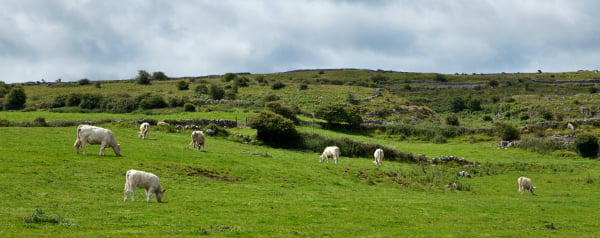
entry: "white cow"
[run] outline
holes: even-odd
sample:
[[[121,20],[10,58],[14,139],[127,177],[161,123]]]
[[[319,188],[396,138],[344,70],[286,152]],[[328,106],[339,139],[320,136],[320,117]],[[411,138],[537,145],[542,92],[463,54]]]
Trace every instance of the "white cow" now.
[[[524,177],[519,177],[518,180],[518,185],[520,194],[522,194],[527,190],[533,195],[535,195],[535,191],[536,187],[532,185],[532,182],[530,178]]]
[[[373,163],[378,166],[380,166],[382,165],[382,161],[384,157],[384,151],[381,149],[376,149],[374,153],[374,159]]]
[[[138,137],[143,139],[147,139],[146,138],[149,132],[150,126],[150,124],[146,122],[145,122],[140,125],[140,132],[138,133]]]
[[[202,131],[193,131],[191,135],[192,140],[191,144],[195,145],[194,146],[195,151],[197,151],[201,148],[199,147],[203,147],[203,150],[205,150],[205,139],[204,135]]]
[[[332,157],[334,161],[335,164],[337,164],[340,153],[340,151],[339,147],[335,146],[329,146],[325,148],[321,156],[320,157],[320,162],[322,162],[327,159],[327,164],[329,160],[329,157]]]
[[[121,156],[120,151],[120,144],[117,143],[113,133],[109,130],[104,128],[88,125],[83,124],[78,126],[77,131],[77,137],[75,142],[74,147],[79,154],[79,147],[82,147],[83,154],[86,155],[86,143],[93,144],[100,144],[100,150],[99,155],[101,156],[105,155],[105,147],[111,147],[117,156]]]
[[[157,202],[162,202],[162,196],[166,190],[162,190],[159,182],[159,178],[154,174],[142,171],[134,170],[128,170],[126,173],[126,181],[124,189],[124,201],[127,201],[128,195],[129,193],[131,196],[131,201],[134,201],[134,192],[135,188],[144,188],[146,192],[146,201],[151,203],[151,195],[155,194]]]

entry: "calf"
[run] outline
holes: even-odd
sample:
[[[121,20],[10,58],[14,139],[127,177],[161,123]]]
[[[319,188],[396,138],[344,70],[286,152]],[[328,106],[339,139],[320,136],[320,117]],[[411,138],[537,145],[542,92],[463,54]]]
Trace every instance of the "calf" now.
[[[140,125],[140,132],[138,133],[138,137],[143,139],[147,139],[146,138],[149,132],[150,124],[146,122],[145,122]]]
[[[327,159],[327,164],[329,160],[329,157],[332,157],[334,161],[335,165],[336,163],[337,165],[340,152],[340,151],[339,147],[335,146],[329,146],[325,148],[321,156],[320,157],[320,162],[322,162]]]
[[[378,166],[380,166],[382,165],[382,161],[384,157],[384,151],[381,149],[376,149],[374,153],[374,159],[373,163]]]
[[[518,180],[518,185],[520,194],[522,194],[527,190],[533,195],[535,195],[535,191],[536,187],[533,186],[532,183],[531,179],[526,177],[519,177]]]
[[[195,151],[197,151],[201,148],[199,147],[203,147],[203,150],[205,150],[205,139],[204,135],[202,131],[193,131],[191,135],[192,141],[191,143],[195,146],[194,147]]]
[[[151,195],[155,194],[157,202],[162,202],[162,196],[166,190],[161,190],[161,187],[159,183],[159,178],[154,174],[142,171],[134,170],[128,170],[126,173],[126,181],[124,191],[124,201],[127,201],[128,195],[129,193],[131,197],[131,201],[134,201],[134,192],[135,188],[144,188],[146,192],[146,201],[151,203]]]

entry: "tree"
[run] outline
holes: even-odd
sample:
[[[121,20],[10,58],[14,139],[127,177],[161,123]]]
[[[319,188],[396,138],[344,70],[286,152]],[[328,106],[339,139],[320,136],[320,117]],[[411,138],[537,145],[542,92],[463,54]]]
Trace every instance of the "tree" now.
[[[83,86],[84,85],[88,85],[90,84],[90,80],[86,78],[83,78],[78,81],[79,85]]]
[[[209,88],[209,92],[208,92],[211,99],[218,100],[223,99],[225,94],[224,88],[220,86],[215,84],[211,84]]]
[[[231,73],[227,73],[223,75],[223,81],[225,82],[229,82],[237,78],[238,76],[237,74]]]
[[[296,116],[296,113],[292,107],[282,104],[278,102],[267,102],[265,106],[266,109],[284,117],[291,120],[295,123],[299,121],[298,120]]]
[[[170,79],[164,74],[165,73],[159,71],[160,72],[154,72],[151,77],[150,80],[154,80],[161,81]]]
[[[15,87],[14,89],[13,87],[5,97],[4,104],[4,109],[7,110],[19,110],[23,108],[26,102],[27,97],[25,91],[22,87]]]
[[[270,111],[262,111],[251,117],[247,125],[257,130],[257,138],[265,143],[274,147],[293,147],[296,143],[299,137],[293,122],[289,119]]]
[[[519,140],[520,138],[520,131],[511,125],[503,123],[496,123],[496,129],[500,137],[505,141]]]
[[[575,142],[574,141],[577,152],[583,157],[585,157],[592,158],[597,157],[599,149],[599,146],[597,138],[593,135],[588,134],[584,134],[576,137]]]
[[[139,70],[138,73],[138,75],[135,80],[137,84],[144,85],[150,85],[151,83],[150,74],[144,70]]]
[[[361,125],[363,121],[362,118],[358,112],[353,110],[347,110],[341,105],[330,105],[319,108],[315,113],[315,117],[326,120],[329,124],[336,123],[347,123],[353,127],[357,127]]]
[[[176,87],[177,85],[178,90],[189,90],[189,83],[184,80],[180,80],[182,81],[177,82]]]

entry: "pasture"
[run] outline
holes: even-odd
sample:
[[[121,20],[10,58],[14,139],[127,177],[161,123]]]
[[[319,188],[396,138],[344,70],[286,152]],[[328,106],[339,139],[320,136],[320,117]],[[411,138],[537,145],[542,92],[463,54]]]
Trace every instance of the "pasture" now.
[[[496,141],[469,143],[454,141],[444,144],[398,141],[363,135],[351,135],[352,139],[380,143],[408,152],[429,156],[453,155],[480,163],[478,167],[468,169],[474,177],[469,179],[455,176],[463,167],[452,164],[434,166],[383,161],[383,167],[377,168],[370,158],[348,158],[342,153],[339,164],[317,162],[320,152],[277,149],[240,143],[228,137],[207,137],[205,152],[195,152],[190,144],[190,131],[172,133],[151,128],[148,139],[142,140],[137,137],[138,125],[131,122],[100,124],[113,131],[121,147],[122,157],[118,157],[108,148],[104,157],[97,156],[99,145],[88,145],[87,156],[76,154],[72,146],[76,136],[76,127],[0,127],[0,201],[1,237],[131,237],[135,236],[166,237],[186,237],[207,235],[219,237],[549,237],[595,237],[600,231],[598,192],[600,188],[600,173],[598,161],[575,157],[566,158],[539,154],[518,149],[496,149]],[[158,175],[166,192],[161,203],[145,203],[143,189],[136,189],[136,202],[123,202],[124,173],[130,169],[144,170]],[[533,179],[537,196],[518,194],[517,179],[520,175]],[[38,207],[47,214],[61,218],[57,224],[40,222],[26,223],[25,218],[32,216]],[[302,126],[299,130],[314,131],[332,136],[350,136]],[[448,188],[443,185],[453,181],[461,184],[462,189]],[[229,129],[234,133],[253,133],[247,129]],[[12,119],[9,112],[1,116]]]

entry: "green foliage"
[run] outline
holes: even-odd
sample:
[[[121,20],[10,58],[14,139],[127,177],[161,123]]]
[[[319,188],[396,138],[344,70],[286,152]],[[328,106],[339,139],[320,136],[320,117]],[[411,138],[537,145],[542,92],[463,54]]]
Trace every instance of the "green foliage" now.
[[[520,138],[520,133],[518,129],[511,125],[506,123],[496,123],[495,125],[497,132],[498,136],[500,136],[504,141],[508,141],[519,140]]]
[[[339,123],[346,123],[355,128],[360,126],[363,121],[360,115],[357,111],[351,109],[347,109],[341,105],[329,105],[318,108],[315,114],[316,117],[325,120],[330,124]]]
[[[127,95],[113,95],[115,96],[107,97],[105,98],[102,104],[102,110],[106,112],[115,113],[128,113],[133,111],[137,108],[138,104],[135,99]]]
[[[186,103],[184,106],[184,111],[187,112],[195,112],[196,110],[196,109],[194,105],[190,103]]]
[[[4,81],[0,81],[0,98],[4,98],[6,94],[10,91],[10,89],[9,85],[7,85]]]
[[[247,125],[257,130],[257,139],[262,141],[268,145],[275,147],[294,147],[298,139],[298,134],[295,128],[293,121],[275,113],[270,111],[262,111],[250,118]]]
[[[94,109],[99,108],[101,107],[101,103],[103,99],[103,96],[99,94],[92,94],[89,93],[81,95],[81,100],[79,106],[80,108],[87,109]]]
[[[447,125],[458,126],[460,124],[459,121],[458,117],[454,114],[453,114],[446,116],[445,121],[445,122]]]
[[[72,93],[68,95],[67,95],[64,102],[64,106],[70,107],[79,106],[82,100],[83,96],[82,94],[78,93]]]
[[[274,90],[282,89],[283,88],[287,86],[283,83],[281,82],[277,82],[275,83],[270,87]]]
[[[445,75],[441,74],[435,74],[434,79],[434,81],[443,82],[447,82],[448,80]]]
[[[358,104],[358,100],[357,100],[355,95],[351,92],[350,92],[346,94],[346,102],[350,103],[351,104]]]
[[[94,84],[94,87],[97,88],[101,88],[102,86],[101,82],[100,81],[96,81]]]
[[[213,132],[212,136],[218,136],[225,137],[230,135],[230,133],[225,129],[213,123],[211,123],[202,128],[205,130],[203,131],[212,130]]]
[[[183,80],[177,82],[176,86],[178,90],[189,90],[189,83],[187,81]]]
[[[584,134],[582,135],[578,135],[575,140],[574,144],[577,151],[582,157],[594,158],[598,156],[599,146],[597,137],[593,135],[588,134]]]
[[[539,153],[549,153],[554,151],[563,149],[567,149],[562,141],[550,138],[544,137],[528,137],[522,139],[517,146],[526,150]]]
[[[280,100],[281,98],[275,94],[270,94],[266,95],[263,99],[264,102],[268,102]]]
[[[374,83],[381,82],[386,82],[390,79],[386,76],[381,74],[376,74],[371,77],[371,81],[376,82]]]
[[[140,100],[139,105],[140,108],[145,109],[164,108],[168,106],[164,99],[161,95],[152,94],[148,96],[147,96]]]
[[[307,90],[308,89],[308,85],[306,84],[300,84],[299,86],[299,90]]]
[[[47,215],[43,209],[38,207],[33,213],[29,215],[24,217],[23,219],[25,223],[50,223],[55,224],[64,223],[68,223],[68,221],[60,216],[51,215]]]
[[[150,75],[147,71],[143,70],[139,70],[138,73],[138,75],[135,80],[136,83],[142,85],[149,85],[151,84],[151,80]]]
[[[20,87],[15,87],[10,90],[8,94],[6,94],[4,101],[4,110],[18,110],[23,109],[27,100],[27,97],[24,88]]]
[[[248,87],[249,85],[250,80],[246,77],[236,77],[233,81],[234,88],[235,87]]]
[[[225,91],[223,87],[219,85],[215,84],[211,84],[209,88],[209,92],[208,93],[211,99],[215,100],[219,100],[224,98],[225,94]]]
[[[184,105],[187,101],[187,97],[169,97],[167,101],[169,107],[177,107],[184,106]]]
[[[265,109],[266,109],[282,116],[293,121],[294,123],[298,123],[299,121],[296,116],[296,113],[293,108],[290,107],[279,102],[269,102],[265,104]]]
[[[205,84],[201,84],[201,85],[196,86],[194,92],[195,90],[196,94],[201,95],[207,94],[209,93],[209,89],[208,88]]]
[[[78,83],[78,84],[82,86],[87,85],[91,84],[90,83],[90,80],[86,78],[83,78],[79,80]]]
[[[158,81],[162,81],[170,79],[164,74],[165,73],[158,71],[160,72],[154,72],[150,78],[150,80],[154,81],[154,80]]]
[[[231,73],[227,73],[223,75],[223,81],[225,82],[229,82],[237,78],[238,76],[237,74]]]

